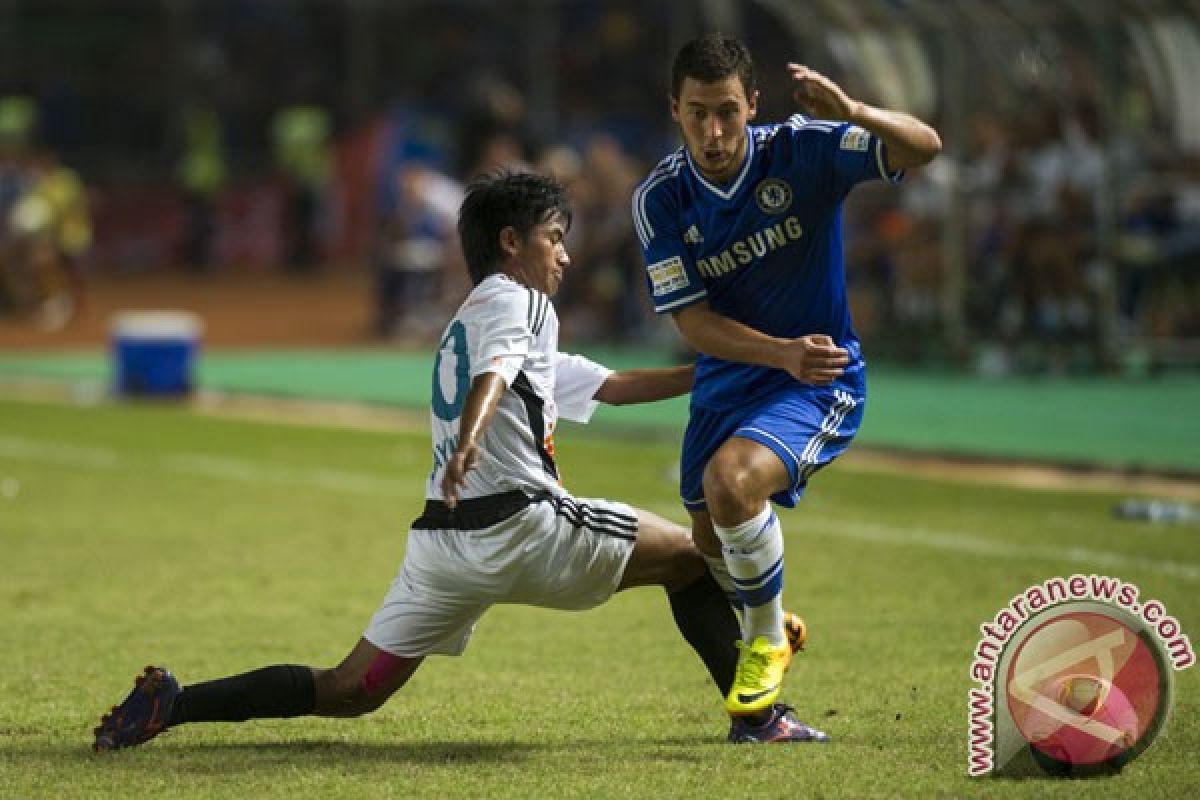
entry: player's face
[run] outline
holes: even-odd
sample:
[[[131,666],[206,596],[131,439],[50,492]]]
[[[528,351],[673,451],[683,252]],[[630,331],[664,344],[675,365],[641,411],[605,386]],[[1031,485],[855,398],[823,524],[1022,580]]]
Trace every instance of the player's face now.
[[[722,183],[732,178],[742,166],[747,147],[746,124],[756,116],[757,91],[747,97],[739,77],[735,74],[723,80],[712,83],[704,83],[689,77],[684,79],[678,98],[671,98],[672,117],[679,124],[684,140],[692,159],[705,177]]]
[[[525,285],[552,296],[557,292],[570,261],[565,245],[566,223],[561,216],[556,215],[550,219],[534,226],[524,238],[514,233],[511,239],[511,252],[515,278]]]

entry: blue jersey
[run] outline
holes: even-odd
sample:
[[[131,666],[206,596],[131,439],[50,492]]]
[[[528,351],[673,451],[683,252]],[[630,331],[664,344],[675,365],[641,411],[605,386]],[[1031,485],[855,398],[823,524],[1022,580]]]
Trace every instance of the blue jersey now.
[[[850,370],[862,369],[859,343],[850,318],[845,285],[841,223],[841,203],[854,184],[869,179],[899,180],[901,173],[888,174],[883,141],[862,128],[846,123],[809,119],[797,113],[781,125],[749,126],[747,156],[740,171],[730,184],[720,187],[702,176],[684,146],[660,162],[633,193],[633,216],[645,260],[649,290],[657,313],[673,312],[706,300],[713,311],[774,337],[794,338],[809,334],[826,334],[851,353]],[[785,371],[732,362],[701,354],[697,361],[692,405],[715,410],[731,408],[794,381]]]

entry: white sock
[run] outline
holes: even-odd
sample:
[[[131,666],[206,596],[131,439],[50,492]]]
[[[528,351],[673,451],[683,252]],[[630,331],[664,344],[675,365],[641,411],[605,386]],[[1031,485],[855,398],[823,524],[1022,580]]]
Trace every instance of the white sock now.
[[[752,641],[759,636],[765,637],[774,647],[786,643],[783,624],[782,592],[783,580],[783,541],[781,525],[768,504],[758,515],[737,525],[727,527],[714,524],[714,530],[723,545],[724,560],[743,607],[743,633],[745,641]]]

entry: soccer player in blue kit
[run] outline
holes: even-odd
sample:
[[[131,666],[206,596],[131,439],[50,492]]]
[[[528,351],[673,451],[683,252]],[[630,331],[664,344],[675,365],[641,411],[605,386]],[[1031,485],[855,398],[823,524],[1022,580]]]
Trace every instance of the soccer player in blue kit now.
[[[671,314],[683,338],[698,352],[689,418],[682,449],[681,496],[691,516],[694,537],[717,579],[741,604],[743,632],[735,681],[726,698],[726,711],[736,718],[760,714],[777,700],[792,653],[785,636],[781,599],[784,567],[782,530],[769,501],[793,508],[814,473],[845,451],[861,423],[866,394],[863,355],[849,315],[844,274],[840,205],[855,183],[875,179],[897,182],[905,168],[927,164],[942,148],[936,131],[908,114],[876,108],[851,98],[832,80],[802,65],[788,64],[796,100],[807,114],[795,114],[781,124],[753,125],[758,98],[751,55],[739,40],[710,33],[683,45],[672,65],[670,107],[685,144],[660,162],[634,191],[632,207],[655,311]]]

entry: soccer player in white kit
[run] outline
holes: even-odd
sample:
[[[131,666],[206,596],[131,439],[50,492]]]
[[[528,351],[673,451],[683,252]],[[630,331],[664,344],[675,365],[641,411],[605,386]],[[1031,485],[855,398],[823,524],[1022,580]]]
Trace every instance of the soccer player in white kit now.
[[[655,515],[612,500],[574,498],[561,485],[554,457],[554,429],[559,416],[586,422],[598,402],[618,404],[652,401],[687,393],[693,379],[691,366],[613,372],[585,358],[557,352],[558,319],[550,300],[570,262],[563,243],[571,216],[564,189],[552,179],[530,173],[502,173],[473,182],[459,213],[459,234],[474,287],[446,329],[436,356],[432,386],[433,468],[427,481],[424,513],[412,524],[401,569],[361,638],[341,664],[331,670],[284,664],[181,688],[169,671],[148,666],[127,698],[96,727],[94,749],[108,751],[141,744],[165,730],[185,723],[303,716],[357,716],[375,710],[404,685],[428,655],[462,655],[479,617],[495,603],[516,603],[568,610],[592,609],[622,589],[653,584],[665,587],[678,628],[705,664],[722,695],[730,690],[737,662],[738,620],[686,529]],[[735,742],[822,741],[828,737],[796,720],[789,707],[779,704],[757,718],[735,718],[728,738]]]

